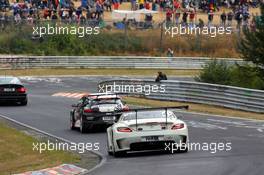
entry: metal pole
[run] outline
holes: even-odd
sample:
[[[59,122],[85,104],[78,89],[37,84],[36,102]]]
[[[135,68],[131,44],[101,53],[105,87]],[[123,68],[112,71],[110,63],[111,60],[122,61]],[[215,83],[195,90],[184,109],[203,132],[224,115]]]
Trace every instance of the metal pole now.
[[[137,110],[135,110],[136,114],[135,116],[136,118],[136,132],[137,130]]]
[[[125,49],[127,49],[127,43],[128,45],[127,41],[128,37],[127,39],[128,35],[127,37],[127,20],[125,18],[124,22],[125,28]]]
[[[166,116],[166,130],[167,128],[167,108],[165,108]]]
[[[161,26],[160,40],[160,51],[162,55],[162,50],[163,52],[162,47],[163,33],[163,29],[164,21],[162,21]]]

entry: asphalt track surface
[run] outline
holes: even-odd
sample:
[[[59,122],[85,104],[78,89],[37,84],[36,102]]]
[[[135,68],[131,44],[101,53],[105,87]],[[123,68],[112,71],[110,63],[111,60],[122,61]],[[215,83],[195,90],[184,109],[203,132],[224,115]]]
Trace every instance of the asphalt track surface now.
[[[69,113],[71,106],[77,99],[62,97],[55,97],[51,95],[60,92],[96,92],[98,81],[108,79],[113,77],[98,77],[94,76],[92,77],[37,78],[23,78],[22,80],[28,89],[29,95],[29,103],[27,107],[19,106],[0,106],[0,114],[49,133],[77,143],[94,143],[98,142],[100,146],[99,152],[106,158],[106,162],[99,168],[90,173],[94,175],[165,175],[171,174],[176,175],[261,175],[264,171],[264,122],[252,120],[246,120],[197,114],[176,112],[189,126],[190,143],[217,143],[222,142],[224,143],[231,142],[231,151],[219,151],[212,153],[214,149],[208,150],[191,150],[187,153],[179,154],[169,154],[161,152],[136,153],[120,158],[114,158],[107,155],[106,148],[106,135],[104,131],[100,131],[92,133],[81,134],[77,131],[71,131],[69,128]]]

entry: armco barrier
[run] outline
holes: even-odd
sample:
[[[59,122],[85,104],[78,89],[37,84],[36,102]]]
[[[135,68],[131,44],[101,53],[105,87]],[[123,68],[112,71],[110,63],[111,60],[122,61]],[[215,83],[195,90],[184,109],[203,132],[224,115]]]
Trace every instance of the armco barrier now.
[[[104,81],[99,83],[98,88],[99,92],[112,91],[120,91],[137,95],[142,95],[147,98],[154,99],[172,101],[189,102],[219,106],[229,108],[260,113],[264,113],[264,91],[228,86],[211,84],[194,82],[180,81],[168,81],[168,80],[157,83],[152,80],[145,80],[126,79],[122,80],[114,80]],[[153,87],[153,86],[161,88],[162,87],[166,90],[164,91],[159,90],[154,92],[149,93],[149,87]],[[135,90],[139,87],[147,87],[147,91],[143,88],[142,92]]]
[[[204,57],[174,57],[170,58],[166,57],[155,57],[133,56],[72,56],[14,56],[4,56],[0,56],[0,69],[16,69],[39,68],[120,68],[157,69],[202,69],[202,66],[212,59]],[[227,59],[221,58],[216,59],[219,60],[225,59],[228,64],[241,64],[245,62],[241,59],[231,58]]]

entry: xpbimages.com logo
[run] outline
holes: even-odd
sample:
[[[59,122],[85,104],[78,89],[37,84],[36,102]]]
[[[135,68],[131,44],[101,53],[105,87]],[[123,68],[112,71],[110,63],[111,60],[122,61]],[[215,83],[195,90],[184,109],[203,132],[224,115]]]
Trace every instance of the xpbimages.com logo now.
[[[93,27],[75,26],[60,26],[47,24],[47,26],[39,26],[33,27],[33,35],[37,35],[41,37],[45,35],[67,35],[71,34],[72,35],[76,35],[81,38],[85,36],[86,35],[98,35],[100,32],[100,28],[98,27]]]
[[[164,34],[167,35],[171,36],[172,38],[178,35],[193,35],[191,34],[198,35],[207,35],[213,38],[217,36],[218,35],[225,35],[223,34],[230,35],[232,32],[232,28],[231,26],[225,27],[219,26],[221,27],[209,26],[200,27],[196,26],[191,26],[193,27],[180,25],[178,26],[174,26],[166,27],[165,25],[164,30],[165,28]]]
[[[230,142],[213,142],[209,143],[205,142],[201,143],[196,142],[190,142],[184,143],[181,141],[178,143],[165,143],[165,151],[170,151],[168,152],[174,153],[179,151],[183,151],[187,149],[187,150],[192,151],[204,151],[209,152],[213,154],[217,153],[218,152],[227,151],[231,151],[232,149],[232,143]]]
[[[99,149],[99,143],[77,143],[69,142],[71,143],[64,142],[60,142],[58,141],[52,142],[48,140],[47,142],[42,142],[32,143],[32,150],[37,152],[42,153],[45,151],[76,151],[79,153],[84,153],[85,151],[89,151],[93,150],[94,151],[98,151]]]
[[[126,84],[119,84],[115,82],[112,84],[105,85],[103,84],[99,84],[99,93],[132,93],[149,95],[155,93],[165,93],[166,89],[164,88],[167,86],[159,84],[155,84],[153,85],[147,84]]]

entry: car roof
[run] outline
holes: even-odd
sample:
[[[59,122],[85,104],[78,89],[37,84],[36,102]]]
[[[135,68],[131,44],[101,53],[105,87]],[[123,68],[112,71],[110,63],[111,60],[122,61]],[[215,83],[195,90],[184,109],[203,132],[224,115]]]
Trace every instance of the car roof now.
[[[154,111],[138,111],[137,113],[138,119],[136,120],[147,119],[158,118],[162,118],[166,117],[166,111],[164,110],[156,110]],[[131,121],[136,119],[136,112],[134,111],[131,112],[124,112],[121,117],[120,119],[123,121],[124,120],[128,120],[125,118],[129,118],[132,117]],[[167,110],[167,117],[172,116],[176,117],[177,120],[178,118],[173,111],[169,110]],[[158,116],[160,117],[157,117]]]
[[[92,93],[85,96],[85,97],[93,99],[120,99],[121,97],[114,93]]]
[[[147,114],[145,113],[150,114],[161,114],[159,113],[164,112],[165,114],[166,110],[164,109],[159,109],[155,110],[151,110],[147,111],[149,110],[139,111],[141,110],[137,111],[137,113],[142,113]],[[135,113],[135,111],[131,110],[133,111],[128,111],[123,114],[130,114]],[[167,110],[167,113],[169,114],[173,114],[175,113],[171,110]]]
[[[0,76],[0,84],[22,84],[20,80],[16,77],[10,76]]]
[[[99,96],[95,97],[97,96],[92,96],[92,98],[99,99],[120,99],[120,97],[116,95],[101,95]]]

